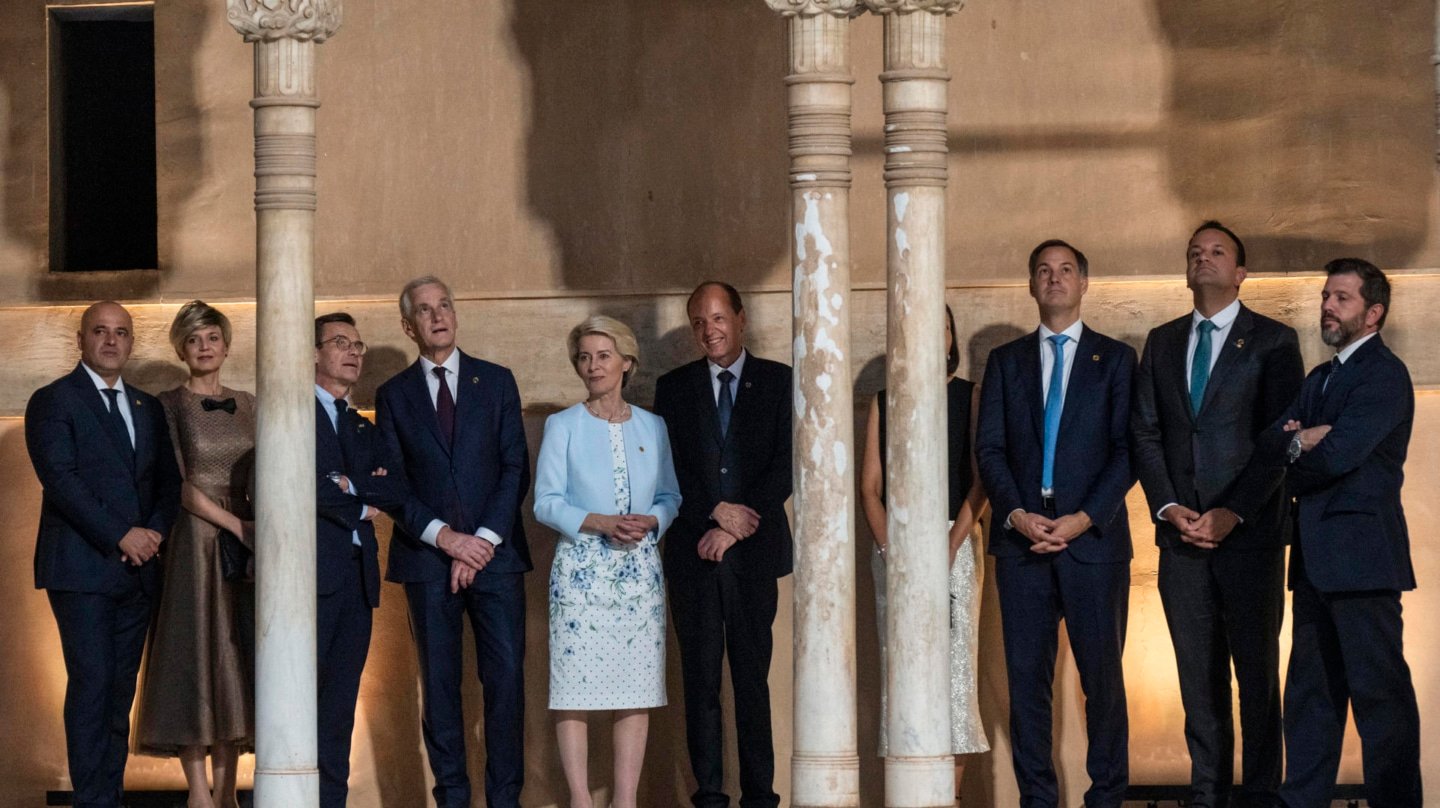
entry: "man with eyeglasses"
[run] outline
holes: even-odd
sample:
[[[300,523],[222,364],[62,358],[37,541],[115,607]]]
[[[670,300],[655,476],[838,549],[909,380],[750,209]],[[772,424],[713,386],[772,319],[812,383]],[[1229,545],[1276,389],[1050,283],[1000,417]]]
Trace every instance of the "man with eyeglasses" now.
[[[321,808],[344,808],[348,792],[349,756],[360,681],[368,653],[374,610],[379,605],[380,589],[377,544],[372,521],[381,508],[398,508],[408,497],[403,476],[388,476],[376,430],[348,404],[348,396],[361,375],[366,348],[350,314],[338,311],[315,319],[315,359],[317,498],[317,700]]]
[[[469,808],[472,798],[465,750],[466,728],[461,698],[463,625],[468,617],[476,644],[476,670],[483,692],[486,765],[485,798],[489,808],[518,808],[524,776],[524,691],[525,611],[523,573],[532,569],[519,509],[529,485],[529,462],[517,383],[510,369],[466,355],[457,345],[457,318],[450,289],[438,277],[426,276],[408,282],[399,296],[402,330],[419,348],[419,359],[377,389],[377,420],[396,474],[405,478],[415,494],[395,512],[386,580],[403,583],[417,652],[423,697],[422,733],[434,780],[433,795],[438,808]]]

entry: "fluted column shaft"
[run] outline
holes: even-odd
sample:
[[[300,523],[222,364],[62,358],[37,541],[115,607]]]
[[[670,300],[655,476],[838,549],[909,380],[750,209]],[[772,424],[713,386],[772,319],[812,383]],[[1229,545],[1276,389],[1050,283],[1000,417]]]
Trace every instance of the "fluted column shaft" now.
[[[888,754],[885,764],[885,805],[891,808],[950,807],[954,802],[953,759],[950,752],[947,485],[946,365],[944,335],[945,246],[946,122],[948,74],[944,56],[946,15],[960,4],[917,0],[866,0],[873,11],[884,15],[885,179],[888,205],[887,438],[887,594]]]
[[[257,613],[255,798],[258,808],[301,808],[318,805],[316,677],[316,485],[313,320],[313,279],[316,196],[315,47],[339,27],[339,0],[296,0],[271,11],[255,0],[229,0],[228,20],[254,47],[254,90],[257,319],[256,554]]]
[[[788,16],[790,73],[787,77],[792,200],[793,330],[793,457],[796,560],[794,594],[794,743],[791,804],[797,808],[852,808],[859,805],[859,767],[856,724],[853,399],[850,368],[849,290],[850,284],[849,215],[852,83],[849,53],[850,18],[860,5],[854,0],[806,1],[772,0],[771,6]]]

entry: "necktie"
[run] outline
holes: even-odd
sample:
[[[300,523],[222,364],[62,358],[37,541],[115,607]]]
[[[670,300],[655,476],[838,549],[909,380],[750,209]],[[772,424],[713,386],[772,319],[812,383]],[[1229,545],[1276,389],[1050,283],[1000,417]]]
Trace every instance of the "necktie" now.
[[[344,416],[348,409],[348,404],[346,400],[337,397],[334,402],[334,408],[336,412],[336,429],[337,433],[342,432],[342,429]]]
[[[1045,401],[1043,463],[1042,474],[1042,490],[1054,491],[1054,459],[1059,426],[1063,405],[1064,361],[1064,345],[1070,338],[1063,334],[1056,334],[1047,338],[1052,346],[1054,357],[1049,388]]]
[[[437,365],[432,371],[438,379],[439,384],[436,401],[436,409],[439,426],[447,447],[453,444],[453,438],[455,423],[455,402],[446,379],[446,368]]]
[[[337,398],[334,403],[334,408],[336,412],[336,432],[342,455],[342,461],[345,467],[344,473],[349,477],[352,473],[352,465],[348,433],[344,426],[344,420],[349,404],[343,399]],[[352,544],[356,546],[362,546],[358,531],[352,531]],[[352,479],[352,491],[357,490]],[[362,515],[365,510],[362,505]]]
[[[1343,366],[1338,354],[1332,358],[1329,370],[1322,385],[1322,396],[1328,391],[1328,385],[1338,371]]]
[[[236,412],[236,400],[232,397],[221,400],[217,399],[205,398],[201,400],[202,409],[207,412],[218,410],[222,410],[232,415]]]
[[[134,447],[129,429],[119,408],[119,390],[111,388],[105,388],[101,390],[108,398],[110,426],[123,441],[130,451],[130,457],[133,457]]]
[[[1218,327],[1209,320],[1202,320],[1197,326],[1197,340],[1192,362],[1190,385],[1190,401],[1193,415],[1199,415],[1210,373],[1212,349],[1211,333]]]
[[[717,374],[720,385],[717,407],[720,429],[723,437],[728,433],[728,428],[733,410],[733,395],[731,390],[730,383],[735,377],[733,373],[726,369]]]

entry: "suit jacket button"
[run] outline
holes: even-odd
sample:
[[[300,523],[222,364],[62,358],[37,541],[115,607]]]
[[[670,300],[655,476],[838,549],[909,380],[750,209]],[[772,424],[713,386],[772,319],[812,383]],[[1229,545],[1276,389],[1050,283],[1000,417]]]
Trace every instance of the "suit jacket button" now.
[[[720,472],[722,474],[728,474],[728,468],[721,467]]]

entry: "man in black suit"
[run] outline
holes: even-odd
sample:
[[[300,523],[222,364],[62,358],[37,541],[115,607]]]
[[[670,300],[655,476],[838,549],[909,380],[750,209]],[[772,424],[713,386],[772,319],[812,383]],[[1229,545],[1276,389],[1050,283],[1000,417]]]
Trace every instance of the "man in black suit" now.
[[[407,497],[403,478],[388,476],[376,430],[348,404],[347,397],[360,375],[366,348],[350,315],[339,311],[315,319],[315,357],[317,500],[317,707],[321,808],[342,808],[346,804],[351,740],[361,677],[368,653],[374,609],[379,605],[380,581],[376,540],[372,520],[380,508],[400,507]]]
[[[1128,782],[1128,720],[1121,662],[1126,629],[1131,545],[1125,495],[1134,481],[1129,462],[1128,423],[1135,352],[1128,346],[1085,327],[1080,320],[1082,298],[1088,288],[1088,262],[1081,251],[1058,239],[1040,243],[1029,256],[1030,293],[1038,301],[1040,328],[991,352],[983,381],[976,439],[978,467],[1000,525],[991,530],[989,552],[995,556],[1009,688],[1013,761],[1023,807],[1058,806],[1058,786],[1052,758],[1052,688],[1059,622],[1063,616],[1086,699],[1089,788],[1084,805],[1119,808]]]
[[[448,285],[429,275],[408,282],[399,297],[402,330],[420,349],[417,360],[377,390],[377,420],[396,474],[405,478],[415,495],[391,514],[396,521],[389,548],[387,580],[403,584],[419,663],[423,700],[422,733],[434,781],[433,795],[438,808],[470,808],[471,788],[466,766],[466,729],[461,694],[464,622],[470,622],[476,646],[476,672],[483,688],[486,759],[485,797],[488,808],[518,808],[524,779],[524,699],[525,605],[523,574],[532,568],[519,507],[528,490],[530,470],[518,387],[510,369],[465,354],[457,345],[458,319]]]
[[[1288,808],[1317,808],[1330,804],[1340,758],[1348,707],[1353,709],[1362,747],[1366,800],[1377,808],[1418,808],[1423,804],[1419,754],[1419,717],[1410,672],[1404,657],[1401,593],[1416,587],[1402,502],[1403,469],[1414,416],[1414,389],[1404,363],[1389,350],[1380,335],[1389,309],[1390,285],[1382,271],[1362,259],[1345,258],[1329,262],[1321,307],[1321,335],[1337,354],[1307,375],[1298,398],[1262,436],[1259,450],[1279,464],[1288,461],[1287,488],[1296,498],[1297,524],[1290,568],[1293,617],[1292,649],[1284,695],[1286,774],[1279,796]]]
[[[129,719],[147,627],[158,603],[162,577],[158,554],[178,512],[181,481],[163,409],[155,398],[124,383],[121,375],[135,342],[131,317],[121,305],[107,301],[94,304],[84,312],[77,338],[82,360],[71,373],[36,391],[28,403],[24,422],[27,448],[44,493],[34,563],[36,588],[46,589],[60,635],[68,679],[64,708],[68,763],[76,807],[115,808],[121,805],[129,732]]]
[[[680,513],[666,535],[663,560],[682,663],[688,748],[698,788],[691,800],[697,808],[719,808],[731,804],[723,789],[721,691],[722,659],[728,651],[735,704],[742,808],[772,808],[780,803],[773,789],[774,762],[768,681],[772,650],[772,625],[777,609],[777,579],[792,572],[793,541],[783,505],[791,494],[791,367],[749,354],[744,347],[746,317],[739,293],[727,283],[705,282],[693,292],[686,306],[693,334],[705,357],[664,374],[656,384],[655,410],[667,423],[682,500]]]
[[[1194,311],[1150,331],[1136,375],[1132,416],[1133,462],[1148,501],[1160,549],[1159,589],[1176,655],[1191,765],[1191,807],[1222,808],[1232,804],[1234,734],[1231,691],[1231,662],[1240,693],[1243,757],[1241,785],[1233,800],[1236,806],[1272,806],[1282,773],[1282,737],[1278,650],[1284,600],[1284,549],[1288,536],[1288,499],[1284,496],[1283,469],[1254,456],[1255,440],[1284,411],[1299,390],[1304,371],[1295,330],[1242,306],[1237,294],[1246,274],[1244,243],[1224,225],[1209,220],[1193,233],[1187,249],[1187,284],[1193,293]]]

